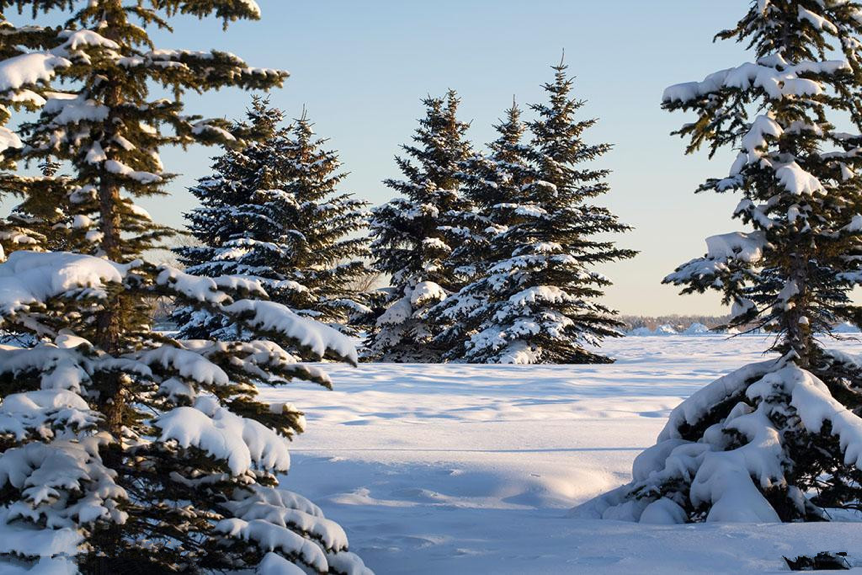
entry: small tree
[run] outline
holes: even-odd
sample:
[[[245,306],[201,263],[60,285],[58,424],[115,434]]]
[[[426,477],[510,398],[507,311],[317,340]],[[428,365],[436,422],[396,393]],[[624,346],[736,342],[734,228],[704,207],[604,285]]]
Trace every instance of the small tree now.
[[[298,571],[298,564],[320,573],[367,573],[360,560],[346,551],[344,532],[304,498],[278,488],[277,474],[289,468],[288,440],[304,428],[303,414],[289,403],[266,405],[256,400],[257,384],[284,384],[296,377],[329,385],[326,374],[298,363],[283,347],[303,349],[305,354],[356,363],[353,345],[338,333],[269,300],[261,283],[245,277],[200,278],[146,263],[139,257],[168,231],[152,223],[130,198],[161,193],[169,179],[157,151],[166,144],[223,143],[237,139],[222,123],[183,114],[182,93],[230,86],[264,89],[280,85],[287,73],[251,68],[231,53],[155,49],[146,31],[153,26],[165,28],[176,14],[256,19],[260,16],[254,2],[170,0],[121,4],[120,0],[15,1],[0,4],[32,8],[34,18],[42,11],[71,12],[63,28],[35,28],[42,36],[38,43],[18,42],[16,34],[2,36],[29,50],[6,57],[0,66],[0,99],[10,104],[55,80],[69,91],[46,94],[37,122],[23,124],[19,136],[28,146],[6,148],[3,159],[39,160],[50,157],[69,163],[75,185],[93,192],[98,210],[96,243],[100,257],[79,253],[16,251],[0,267],[0,328],[33,335],[39,342],[29,349],[0,348],[0,532],[14,551],[0,556],[3,571],[27,569],[92,573],[261,570],[269,573]],[[171,296],[240,324],[256,337],[241,342],[183,341],[152,330],[148,322],[148,300]],[[170,88],[175,100],[150,96],[153,85]],[[25,185],[26,177],[8,173],[6,180]]]
[[[339,172],[340,163],[336,153],[322,149],[325,141],[314,139],[311,123],[304,114],[292,127],[282,127],[283,113],[260,98],[254,100],[246,121],[235,125],[234,132],[248,134],[247,145],[227,149],[213,164],[215,175],[201,179],[190,191],[204,204],[186,215],[193,236],[200,244],[175,249],[189,274],[212,277],[234,274],[246,275],[262,281],[272,298],[305,316],[315,318],[344,330],[354,315],[367,312],[359,292],[352,288],[353,282],[366,271],[362,258],[367,255],[367,240],[357,233],[365,229],[367,203],[335,191],[345,175]],[[192,313],[188,308],[179,310],[176,316],[183,334],[189,337],[213,335],[220,338],[236,338],[236,326],[215,324],[216,318],[208,314]]]
[[[550,103],[532,106],[539,118],[528,125],[534,135],[529,147],[519,143],[523,131],[516,108],[509,111],[508,120],[498,128],[501,138],[491,146],[492,154],[483,170],[488,176],[473,178],[472,193],[481,204],[481,212],[490,214],[489,252],[491,257],[482,276],[436,309],[454,325],[441,336],[456,344],[447,356],[474,362],[535,363],[583,363],[606,362],[611,360],[586,348],[586,344],[598,344],[604,337],[620,336],[619,324],[611,310],[596,301],[611,282],[593,269],[598,264],[633,257],[636,252],[617,248],[613,242],[596,238],[598,234],[619,233],[629,230],[607,209],[594,205],[591,200],[608,192],[607,171],[582,167],[610,150],[608,144],[588,145],[582,136],[597,120],[577,120],[574,115],[585,104],[570,97],[572,82],[567,76],[565,64],[553,67],[555,80],[545,85]]]
[[[862,279],[862,213],[859,147],[862,137],[838,131],[830,119],[846,113],[857,132],[862,126],[859,92],[862,6],[855,2],[754,2],[735,28],[719,33],[718,38],[747,42],[757,61],[711,74],[705,80],[669,87],[663,96],[664,109],[690,111],[697,116],[677,133],[689,139],[689,153],[706,144],[712,153],[731,145],[739,152],[728,177],[707,180],[700,191],[736,192],[743,196],[733,215],[752,229],[708,238],[708,255],[684,264],[664,281],[684,286],[684,292],[717,290],[734,309],[730,325],[752,324],[773,331],[779,358],[747,366],[708,385],[675,409],[657,444],[635,460],[633,482],[589,504],[584,511],[645,522],[822,520],[828,518],[825,507],[856,506],[862,497],[862,421],[851,409],[860,406],[859,369],[850,358],[823,349],[814,333],[829,333],[836,320],[859,321],[862,309],[853,303],[848,294]],[[828,60],[834,46],[845,59]]]
[[[451,89],[444,98],[425,98],[426,114],[413,138],[415,145],[404,145],[403,149],[408,158],[395,158],[405,180],[385,180],[386,186],[398,192],[401,196],[374,210],[370,225],[373,241],[371,247],[375,270],[391,275],[391,287],[387,294],[384,311],[378,318],[366,345],[366,353],[369,358],[387,361],[437,361],[440,354],[430,343],[437,330],[427,319],[428,310],[451,292],[463,286],[464,278],[447,260],[456,245],[461,241],[464,230],[455,225],[459,214],[469,210],[469,204],[460,192],[461,180],[461,163],[471,156],[471,147],[465,136],[470,124],[457,120],[458,96]]]

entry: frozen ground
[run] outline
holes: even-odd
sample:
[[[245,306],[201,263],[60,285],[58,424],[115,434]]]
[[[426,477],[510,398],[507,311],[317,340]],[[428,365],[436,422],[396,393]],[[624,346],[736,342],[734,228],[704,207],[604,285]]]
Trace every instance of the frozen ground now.
[[[308,413],[308,431],[294,443],[292,471],[282,484],[311,498],[347,529],[351,545],[378,574],[412,573],[591,573],[720,573],[787,572],[782,556],[848,550],[862,568],[862,525],[841,523],[776,525],[722,524],[665,527],[567,518],[567,509],[630,479],[630,464],[639,451],[653,443],[671,408],[702,385],[742,364],[760,359],[766,341],[759,335],[726,339],[723,335],[634,337],[608,343],[604,349],[618,359],[617,364],[597,366],[512,367],[367,364],[356,368],[328,366],[337,390],[329,392],[305,385],[263,392],[263,399],[293,401]],[[830,344],[853,354],[862,352],[860,341]]]

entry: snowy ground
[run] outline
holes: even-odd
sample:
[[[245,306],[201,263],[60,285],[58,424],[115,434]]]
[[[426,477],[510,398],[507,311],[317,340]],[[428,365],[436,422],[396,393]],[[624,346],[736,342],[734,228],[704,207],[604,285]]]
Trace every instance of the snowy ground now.
[[[760,336],[706,336],[631,337],[607,343],[605,350],[619,359],[615,365],[591,366],[513,367],[367,364],[355,369],[328,365],[336,391],[292,388],[263,391],[264,400],[291,400],[308,412],[308,432],[295,441],[293,470],[282,484],[311,498],[347,529],[352,548],[379,574],[410,573],[724,573],[787,572],[782,556],[846,550],[862,568],[862,525],[832,524],[755,525],[718,524],[666,527],[602,521],[584,521],[566,517],[568,508],[630,479],[631,461],[642,449],[652,444],[671,408],[705,383],[747,362],[759,360],[766,341]],[[831,345],[849,352],[862,352],[862,342],[848,341]]]

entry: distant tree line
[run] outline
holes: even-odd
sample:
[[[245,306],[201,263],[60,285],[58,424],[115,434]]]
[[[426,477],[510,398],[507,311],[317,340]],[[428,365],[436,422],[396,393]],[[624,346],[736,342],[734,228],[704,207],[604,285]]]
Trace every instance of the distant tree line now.
[[[660,326],[669,325],[678,331],[682,331],[694,324],[700,324],[710,329],[721,329],[726,326],[730,318],[729,315],[718,316],[706,315],[683,315],[674,314],[662,316],[643,316],[621,315],[618,319],[623,325],[624,331],[629,331],[639,328],[645,328],[653,330]]]

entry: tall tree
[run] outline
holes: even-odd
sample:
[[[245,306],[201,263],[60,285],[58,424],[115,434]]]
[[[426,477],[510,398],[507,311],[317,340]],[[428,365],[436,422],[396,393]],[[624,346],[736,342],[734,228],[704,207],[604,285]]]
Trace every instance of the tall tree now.
[[[728,177],[707,180],[698,191],[735,192],[742,197],[733,215],[750,229],[707,238],[707,255],[682,265],[664,281],[685,287],[683,292],[717,290],[733,308],[732,325],[755,324],[776,334],[773,347],[782,357],[743,367],[707,386],[675,409],[657,444],[640,457],[634,468],[635,481],[589,506],[609,516],[646,521],[768,521],[829,518],[823,507],[857,506],[862,494],[862,420],[852,410],[860,407],[859,368],[845,356],[824,350],[814,333],[830,333],[835,321],[860,321],[862,309],[851,300],[850,291],[862,281],[862,184],[860,151],[862,123],[862,103],[860,99],[862,3],[811,0],[787,1],[755,1],[735,28],[721,32],[718,37],[747,43],[756,61],[714,73],[703,81],[676,85],[665,90],[663,108],[694,113],[695,118],[676,133],[689,140],[688,153],[706,145],[712,155],[725,146],[738,152]],[[837,129],[836,123],[849,119],[854,135]]]
[[[492,216],[491,254],[493,259],[484,275],[441,306],[453,325],[442,337],[456,336],[449,357],[475,362],[534,363],[590,363],[611,361],[585,346],[598,343],[605,337],[620,336],[614,312],[597,301],[611,281],[595,271],[595,265],[633,257],[635,252],[616,247],[612,241],[597,238],[597,234],[620,233],[629,230],[610,211],[593,203],[593,199],[608,192],[607,171],[584,166],[608,152],[610,145],[585,143],[583,133],[597,122],[593,119],[579,120],[574,116],[585,103],[571,98],[572,80],[566,75],[566,65],[554,66],[554,81],[544,85],[550,102],[532,106],[539,118],[529,124],[533,137],[528,147],[519,142],[523,131],[516,109],[510,110],[508,120],[498,128],[500,139],[492,145],[488,179],[479,179],[474,194]]]
[[[81,253],[16,251],[0,267],[0,328],[33,335],[39,342],[31,348],[0,348],[0,533],[13,552],[0,555],[1,570],[102,573],[248,570],[296,572],[299,564],[317,572],[364,573],[363,562],[348,552],[344,532],[304,498],[278,488],[276,473],[288,471],[288,440],[304,428],[303,414],[290,404],[267,405],[256,400],[257,383],[283,384],[296,377],[330,385],[326,375],[299,363],[283,346],[304,348],[310,354],[355,363],[356,351],[344,336],[269,300],[261,283],[242,277],[199,278],[147,263],[139,257],[169,231],[151,222],[131,199],[161,193],[169,180],[157,153],[162,146],[234,141],[225,123],[185,114],[181,96],[188,90],[205,91],[222,87],[266,89],[282,84],[285,72],[252,68],[230,53],[156,49],[147,32],[153,27],[165,29],[176,14],[219,17],[226,21],[259,18],[255,2],[154,0],[123,5],[119,0],[0,1],[4,13],[12,6],[31,8],[35,24],[1,36],[21,52],[4,47],[0,71],[0,98],[4,104],[26,99],[52,82],[67,89],[43,93],[38,120],[23,124],[15,137],[28,145],[6,147],[3,166],[52,157],[70,165],[74,185],[95,195],[98,257]],[[174,297],[227,317],[259,336],[243,342],[182,341],[150,329],[147,300],[156,296]],[[7,173],[3,181],[28,195],[39,191],[24,175]],[[60,29],[39,27],[38,17],[49,10],[52,18],[67,12],[70,17]],[[174,100],[150,93],[155,85],[165,87]],[[39,35],[39,42],[19,41],[20,35]]]
[[[463,238],[462,229],[457,226],[457,214],[469,210],[469,203],[461,193],[461,163],[471,156],[471,146],[465,136],[470,124],[458,120],[457,113],[460,100],[451,89],[444,98],[427,98],[423,100],[427,112],[413,138],[414,144],[401,146],[407,158],[396,157],[396,163],[404,176],[403,180],[387,179],[384,184],[402,195],[375,209],[371,218],[372,252],[375,270],[391,275],[391,286],[385,304],[385,310],[378,318],[366,345],[367,357],[391,361],[436,361],[440,353],[430,344],[436,330],[427,320],[428,310],[451,292],[463,286],[465,278],[447,260],[453,249]]]
[[[437,342],[445,351],[444,358],[472,360],[475,356],[488,351],[479,333],[496,326],[494,306],[502,296],[490,276],[494,274],[496,264],[511,257],[510,246],[503,239],[504,234],[521,219],[519,215],[536,207],[522,204],[525,189],[534,179],[534,170],[529,160],[530,148],[523,140],[527,125],[521,120],[521,109],[514,103],[505,113],[505,119],[494,127],[500,136],[488,145],[489,154],[476,153],[462,163],[463,194],[470,200],[473,209],[455,214],[460,220],[459,227],[470,231],[449,256],[448,260],[461,269],[473,265],[473,281],[432,309],[431,316],[434,321],[447,327],[435,338]]]
[[[527,127],[521,119],[521,111],[514,100],[512,106],[505,111],[505,119],[493,128],[500,134],[496,140],[488,144],[488,153],[476,153],[461,163],[462,193],[468,201],[466,210],[452,213],[453,227],[459,231],[459,241],[447,258],[447,263],[455,269],[459,276],[471,280],[478,279],[499,256],[497,240],[515,223],[524,188],[534,179],[534,170],[529,160],[530,145],[522,141]]]
[[[304,113],[292,126],[282,127],[283,113],[258,97],[248,112],[246,121],[235,124],[234,132],[248,134],[246,145],[228,149],[213,162],[214,175],[202,179],[190,190],[203,204],[186,215],[192,234],[199,244],[175,249],[190,274],[211,277],[234,274],[246,275],[261,281],[274,299],[302,315],[318,319],[341,329],[347,329],[352,317],[367,310],[354,286],[356,279],[367,271],[362,259],[368,254],[367,241],[361,234],[367,222],[367,203],[336,191],[346,174],[339,171],[341,165],[336,153],[323,148],[327,140],[315,139],[310,121]],[[236,338],[236,325],[214,325],[220,317],[192,312],[188,308],[177,311],[182,335]]]

